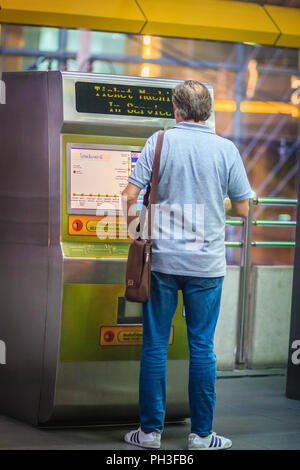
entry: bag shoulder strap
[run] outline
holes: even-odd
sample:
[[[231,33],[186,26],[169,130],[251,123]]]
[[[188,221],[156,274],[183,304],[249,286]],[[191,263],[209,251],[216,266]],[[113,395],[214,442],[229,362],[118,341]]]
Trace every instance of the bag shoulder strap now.
[[[159,173],[160,165],[160,159],[164,136],[164,131],[160,131],[158,135],[155,152],[151,180],[151,189],[149,198],[148,213],[148,240],[150,240],[152,235],[152,221],[154,217],[154,206],[156,203],[158,188]]]
[[[157,194],[158,186],[159,173],[160,163],[160,158],[164,135],[164,131],[159,131],[158,137],[156,145],[152,171],[151,175],[151,179],[147,191],[147,200],[146,207],[144,204],[140,215],[140,220],[137,226],[136,231],[141,235],[142,235],[146,218],[147,208],[149,208],[148,213],[148,240],[152,239],[151,238],[151,218],[153,218],[151,211],[151,206],[156,203]]]

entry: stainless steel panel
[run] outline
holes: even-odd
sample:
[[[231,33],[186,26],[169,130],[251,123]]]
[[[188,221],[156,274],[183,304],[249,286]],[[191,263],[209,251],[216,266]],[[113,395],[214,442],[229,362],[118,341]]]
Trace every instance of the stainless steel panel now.
[[[0,367],[0,411],[36,424],[38,419],[38,411],[41,388],[46,312],[48,272],[48,226],[49,200],[48,103],[47,73],[8,73],[3,75],[7,93],[7,103],[0,106],[1,150],[0,169],[0,209],[1,213],[0,228],[0,288],[1,304],[0,327],[1,337],[5,340],[7,348],[7,360],[5,365]]]
[[[80,423],[110,423],[139,422],[138,403],[139,361],[115,361],[113,362],[89,362],[63,363],[59,364],[54,413],[51,417],[51,423],[75,422]],[[167,420],[182,419],[189,416],[189,410],[187,396],[188,373],[189,367],[188,361],[169,361],[167,379],[168,383],[166,417]]]
[[[75,85],[76,81],[94,82],[134,85],[172,88],[181,81],[150,78],[147,78],[101,74],[87,74],[63,72],[63,94],[64,122],[63,131],[70,133],[85,133],[120,136],[135,137],[148,137],[157,130],[166,128],[174,125],[175,119],[170,119],[135,116],[116,116],[100,115],[92,113],[80,113],[76,111],[75,100]]]
[[[59,358],[61,319],[63,283],[62,278],[62,268],[63,258],[60,244],[61,222],[61,170],[60,147],[60,131],[63,123],[62,100],[62,86],[61,75],[58,71],[48,74],[48,94],[49,98],[48,109],[48,135],[49,157],[49,217],[48,240],[48,263],[47,312],[45,328],[43,370],[39,411],[39,420],[46,419],[52,412],[54,404],[54,398],[57,369]]]
[[[75,84],[77,81],[120,84],[172,88],[182,81],[180,80],[169,80],[157,78],[148,78],[102,74],[87,74],[67,72],[63,72],[63,96],[64,120],[63,131],[69,133],[98,134],[111,136],[142,137],[147,138],[159,129],[166,129],[175,125],[175,119],[171,119],[136,116],[118,116],[100,115],[92,113],[80,113],[76,111],[75,100]],[[215,128],[214,112],[213,112],[207,123],[210,127]],[[209,90],[213,99],[213,90],[211,84],[203,82]]]
[[[69,283],[106,284],[125,284],[126,264],[127,259],[106,259],[64,258],[63,275],[63,283]]]

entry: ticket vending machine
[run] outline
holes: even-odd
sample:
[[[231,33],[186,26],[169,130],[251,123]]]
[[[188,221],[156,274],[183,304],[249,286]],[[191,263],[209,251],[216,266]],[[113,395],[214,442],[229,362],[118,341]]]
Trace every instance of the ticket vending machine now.
[[[128,302],[124,299],[126,263],[129,241],[125,222],[120,211],[120,195],[148,137],[159,129],[166,129],[174,125],[171,95],[177,81],[133,77],[53,72],[4,73],[3,79],[6,86],[6,105],[0,105],[0,180],[0,217],[1,291],[0,342],[5,348],[6,360],[0,364],[0,412],[40,426],[75,424],[104,424],[138,422],[138,388],[139,366],[142,338],[142,310],[140,304]],[[168,387],[166,421],[177,421],[189,416],[187,385],[188,381],[188,348],[182,299],[179,294],[178,308],[174,317],[168,353]],[[214,127],[214,114],[206,124]],[[138,202],[141,209],[143,197],[142,190]]]

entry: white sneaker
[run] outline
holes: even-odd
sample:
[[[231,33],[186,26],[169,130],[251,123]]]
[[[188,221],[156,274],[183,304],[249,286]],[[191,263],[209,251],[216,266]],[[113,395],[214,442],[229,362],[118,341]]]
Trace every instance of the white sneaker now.
[[[188,450],[216,450],[227,449],[232,446],[232,441],[222,436],[219,436],[214,432],[209,435],[205,437],[201,437],[194,433],[189,434],[188,443]]]
[[[148,448],[160,448],[161,442],[161,434],[157,432],[145,433],[142,431],[140,427],[139,426],[138,430],[129,432],[125,435],[125,441],[130,444],[141,447]]]

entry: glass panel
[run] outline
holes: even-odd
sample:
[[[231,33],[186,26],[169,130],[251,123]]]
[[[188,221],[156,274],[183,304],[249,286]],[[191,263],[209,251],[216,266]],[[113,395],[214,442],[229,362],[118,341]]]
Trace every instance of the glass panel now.
[[[80,32],[79,30],[75,30],[71,29],[67,31],[67,37],[66,48],[66,52],[72,52],[77,53],[77,52],[79,48],[79,42]]]
[[[116,54],[120,55],[125,53],[126,35],[123,34],[99,32],[93,31],[91,34],[91,54],[99,54],[103,53],[108,54]]]
[[[69,59],[68,61],[67,59],[66,65],[66,69],[69,71],[77,71],[77,61],[73,59]]]
[[[120,75],[124,74],[124,64],[117,63],[108,61],[100,61],[94,60],[92,66],[92,72],[96,73],[115,74],[120,74]]]
[[[39,49],[43,51],[55,51],[59,49],[59,29],[51,28],[41,28],[40,32]]]
[[[148,77],[158,77],[183,80],[190,79],[210,82],[214,88],[216,128],[218,134],[234,141],[241,153],[252,186],[258,197],[279,197],[296,198],[298,185],[299,134],[300,98],[300,50],[262,46],[255,44],[238,44],[228,42],[155,37],[93,31],[91,35],[90,54],[90,71],[97,73],[120,74]],[[6,71],[60,69],[77,71],[76,57],[79,49],[80,30],[67,30],[65,57],[54,57],[59,47],[60,29],[7,25],[4,46],[2,62]],[[253,262],[266,264],[291,263],[293,249],[253,248]],[[289,227],[255,227],[253,231],[253,240],[277,240],[288,241],[294,239],[294,229]],[[258,219],[279,220],[283,217],[296,218],[296,207],[276,207],[254,206],[254,216]],[[240,226],[226,227],[226,236],[233,241],[240,241]],[[236,248],[227,248],[228,263],[239,263],[240,250]],[[45,52],[52,53],[50,59]],[[21,53],[16,56],[16,48]]]
[[[59,70],[59,61],[55,59],[51,58],[46,58],[43,60],[38,62],[37,69],[38,70],[45,70],[43,71],[50,70]]]

